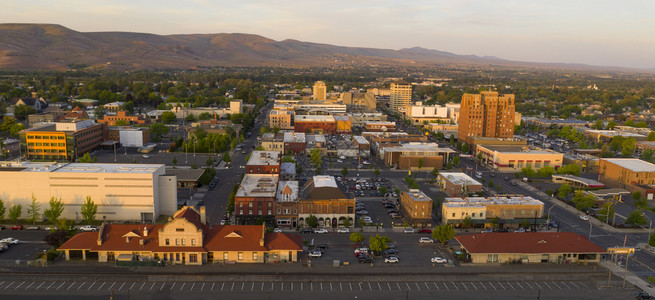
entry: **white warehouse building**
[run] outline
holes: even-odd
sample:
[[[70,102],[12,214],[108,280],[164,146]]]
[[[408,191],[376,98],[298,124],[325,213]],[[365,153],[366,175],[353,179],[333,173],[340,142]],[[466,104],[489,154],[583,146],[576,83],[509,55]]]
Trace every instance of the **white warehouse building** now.
[[[27,210],[34,196],[40,205],[39,212],[43,220],[43,211],[48,209],[51,197],[63,200],[64,209],[61,217],[71,220],[82,221],[81,208],[88,195],[97,206],[96,220],[153,222],[161,215],[173,215],[177,208],[177,179],[175,175],[165,175],[165,165],[159,164],[97,164],[75,163],[32,163],[0,162],[0,196],[8,210],[11,206],[22,205],[21,219],[27,218]]]

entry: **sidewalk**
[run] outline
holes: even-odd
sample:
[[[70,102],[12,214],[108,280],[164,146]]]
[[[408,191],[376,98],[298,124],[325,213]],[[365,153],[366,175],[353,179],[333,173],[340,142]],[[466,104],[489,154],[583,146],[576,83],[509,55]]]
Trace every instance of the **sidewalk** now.
[[[655,288],[648,283],[643,280],[637,275],[629,270],[625,273],[625,268],[622,268],[617,265],[610,262],[606,260],[601,260],[599,265],[605,268],[609,271],[611,266],[612,275],[614,275],[610,283],[610,287],[623,287],[623,279],[624,273],[625,275],[626,285],[631,284],[648,293],[651,295],[655,295]],[[620,277],[620,280],[616,280],[616,277]]]

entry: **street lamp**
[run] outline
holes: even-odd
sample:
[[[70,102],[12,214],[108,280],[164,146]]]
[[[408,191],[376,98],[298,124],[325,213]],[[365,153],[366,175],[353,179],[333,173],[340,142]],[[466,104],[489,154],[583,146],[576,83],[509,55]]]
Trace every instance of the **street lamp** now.
[[[647,243],[651,242],[650,241],[652,226],[652,220],[644,213],[646,212],[642,212],[642,215],[649,220],[649,224],[648,237]]]
[[[185,146],[185,164],[188,163],[188,143],[186,143]]]
[[[592,229],[592,225],[591,218],[588,218],[588,221],[590,225],[589,238],[589,242],[591,239]]]
[[[547,220],[548,224],[550,224],[550,220],[551,218],[550,211],[557,205],[556,203],[552,205],[551,208],[548,209],[547,216],[548,214],[548,218]]]
[[[197,141],[198,140],[194,139],[194,158],[196,155],[195,150],[196,152],[196,145]]]

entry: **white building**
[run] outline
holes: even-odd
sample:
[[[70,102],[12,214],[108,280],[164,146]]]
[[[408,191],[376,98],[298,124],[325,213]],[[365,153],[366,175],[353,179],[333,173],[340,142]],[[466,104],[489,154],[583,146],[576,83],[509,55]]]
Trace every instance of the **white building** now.
[[[0,162],[0,197],[8,208],[20,204],[23,210],[21,219],[26,218],[28,208],[34,195],[40,205],[40,219],[43,219],[43,211],[49,208],[49,202],[52,196],[64,202],[64,210],[61,217],[71,220],[82,220],[81,207],[89,196],[98,207],[96,219],[100,220],[152,222],[162,215],[171,215],[177,210],[177,176],[165,175],[165,166],[157,164],[95,164],[73,163],[26,163]]]

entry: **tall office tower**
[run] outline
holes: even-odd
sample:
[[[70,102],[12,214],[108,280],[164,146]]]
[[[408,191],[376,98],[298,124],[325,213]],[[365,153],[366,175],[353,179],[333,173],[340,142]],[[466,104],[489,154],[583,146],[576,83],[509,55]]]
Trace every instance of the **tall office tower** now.
[[[514,133],[515,95],[509,94],[500,95],[496,92],[490,91],[486,91],[479,94],[464,94],[462,98],[459,117],[458,138],[466,143],[471,143],[471,137],[512,138]]]
[[[397,112],[397,108],[403,107],[410,104],[412,95],[412,87],[410,83],[403,81],[391,83],[390,90],[390,108],[392,112]]]
[[[314,84],[313,89],[313,100],[326,100],[327,90],[325,83],[322,81],[318,81]]]

